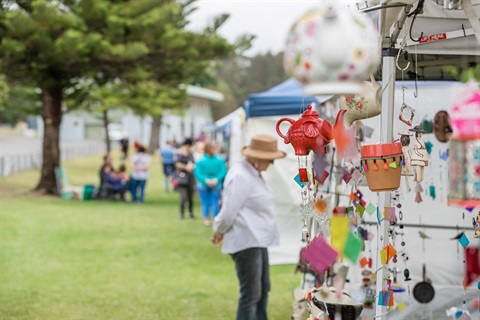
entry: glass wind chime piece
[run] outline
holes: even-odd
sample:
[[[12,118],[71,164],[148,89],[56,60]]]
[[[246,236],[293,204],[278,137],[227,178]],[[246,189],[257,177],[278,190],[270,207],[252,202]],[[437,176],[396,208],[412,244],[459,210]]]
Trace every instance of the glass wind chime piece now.
[[[305,203],[307,204],[302,205],[300,210],[300,214],[302,218],[302,219],[306,224],[306,220],[307,221],[315,215],[312,205],[309,203]]]
[[[301,183],[308,183],[309,179],[308,174],[308,156],[298,156],[298,169],[299,179]]]
[[[415,109],[409,106],[405,103],[405,91],[406,87],[404,85],[402,88],[402,95],[403,95],[401,108],[400,109],[399,120],[408,125],[409,126],[411,126],[415,113]],[[403,71],[402,74],[403,76]]]
[[[315,213],[314,218],[317,222],[322,223],[326,221],[328,217],[327,212],[328,208],[328,204],[326,200],[321,196],[316,200],[314,208],[315,209]]]

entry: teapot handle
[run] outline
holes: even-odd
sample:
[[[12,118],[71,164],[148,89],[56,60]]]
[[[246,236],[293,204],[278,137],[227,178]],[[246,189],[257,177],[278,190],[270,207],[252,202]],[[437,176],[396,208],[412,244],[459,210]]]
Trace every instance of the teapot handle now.
[[[284,143],[286,144],[290,143],[290,142],[289,138],[284,135],[280,130],[280,125],[283,121],[287,121],[291,123],[289,124],[293,124],[295,122],[293,119],[287,118],[282,118],[278,120],[276,124],[276,130],[279,136],[284,139]]]

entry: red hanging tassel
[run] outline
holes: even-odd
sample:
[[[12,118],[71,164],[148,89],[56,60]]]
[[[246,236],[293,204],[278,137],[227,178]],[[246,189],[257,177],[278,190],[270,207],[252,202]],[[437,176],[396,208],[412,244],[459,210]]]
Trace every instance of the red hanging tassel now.
[[[376,160],[374,160],[373,169],[374,171],[378,171],[378,167],[376,163]]]
[[[385,159],[383,160],[384,162],[383,168],[386,170],[388,169],[387,160]]]
[[[418,203],[422,202],[422,200],[421,193],[419,192],[416,193],[415,202]]]

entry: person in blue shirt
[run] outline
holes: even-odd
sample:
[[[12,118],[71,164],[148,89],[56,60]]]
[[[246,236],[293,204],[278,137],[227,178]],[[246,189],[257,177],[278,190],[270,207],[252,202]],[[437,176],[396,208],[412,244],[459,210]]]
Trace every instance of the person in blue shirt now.
[[[211,143],[207,142],[204,148],[204,154],[197,162],[193,173],[197,181],[197,190],[199,194],[202,214],[204,221],[204,225],[208,226],[211,224],[210,219],[210,210],[214,218],[216,217],[219,211],[219,203],[224,179],[227,172],[227,168],[225,160],[215,153],[215,148]]]
[[[169,140],[166,145],[160,148],[159,152],[163,166],[164,175],[165,191],[169,192],[171,188],[171,176],[175,169],[175,153],[176,149],[175,149],[173,141]]]

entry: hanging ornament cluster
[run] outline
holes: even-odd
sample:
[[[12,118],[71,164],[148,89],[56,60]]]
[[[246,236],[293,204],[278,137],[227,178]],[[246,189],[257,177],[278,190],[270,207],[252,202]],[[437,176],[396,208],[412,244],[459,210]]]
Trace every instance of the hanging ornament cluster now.
[[[455,102],[451,109],[450,115],[453,128],[453,135],[450,140],[449,190],[449,204],[458,205],[464,207],[473,207],[480,206],[480,92],[479,83],[469,82],[462,90],[458,92],[455,98]]]
[[[371,190],[376,192],[381,191],[387,191],[396,190],[400,185],[401,169],[405,164],[401,143],[388,143],[386,144],[366,145],[361,147],[361,162],[360,167],[366,176],[368,185]]]
[[[302,240],[309,243],[310,237],[308,222],[310,218],[316,218],[317,221],[325,221],[327,205],[323,199],[317,199],[316,194],[316,184],[323,184],[329,173],[324,170],[323,155],[327,152],[326,147],[333,138],[335,129],[339,127],[343,127],[343,116],[346,111],[341,109],[338,114],[334,127],[326,120],[319,118],[318,113],[313,110],[312,105],[308,105],[307,109],[297,121],[289,118],[280,118],[276,124],[276,130],[279,136],[283,138],[285,144],[291,143],[298,158],[298,174],[294,179],[302,189],[301,194],[302,200],[301,215],[304,221],[304,226],[302,232]],[[285,121],[291,124],[286,135],[281,132],[280,125]],[[316,153],[311,165],[312,169],[311,174],[309,171],[309,155],[311,151]],[[314,207],[314,201],[318,202]],[[311,188],[313,191],[313,196],[311,193]]]
[[[287,73],[292,75],[305,85],[305,92],[310,95],[358,93],[362,90],[359,82],[365,79],[374,72],[380,61],[380,51],[378,37],[375,27],[370,19],[365,15],[352,12],[346,8],[329,4],[308,12],[293,24],[288,35],[284,56],[284,66]]]

